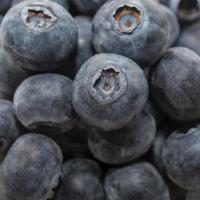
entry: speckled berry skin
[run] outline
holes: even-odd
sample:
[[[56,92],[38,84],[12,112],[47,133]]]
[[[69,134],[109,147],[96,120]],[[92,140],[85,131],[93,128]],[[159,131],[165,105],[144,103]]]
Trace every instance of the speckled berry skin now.
[[[117,169],[111,170],[106,176],[104,185],[107,197],[107,200],[136,200],[170,200],[169,193],[167,186],[164,182],[159,174],[155,168],[150,164],[145,162],[140,162],[142,163],[137,163]]]
[[[69,200],[106,200],[102,182],[101,180],[102,178],[102,173],[100,168],[96,162],[88,159],[73,159],[64,163],[62,171],[61,180],[60,187],[59,185],[58,191],[55,198],[57,200],[66,200],[66,198]]]
[[[153,70],[151,78],[151,90],[153,98],[155,99],[162,111],[168,115],[172,119],[180,121],[194,121],[200,119],[200,106],[199,102],[200,98],[199,86],[200,82],[200,57],[196,53],[189,49],[181,47],[176,47],[168,50],[161,60],[158,63]]]
[[[4,18],[1,25],[0,33],[2,41],[2,45],[6,50],[12,57],[20,62],[23,68],[35,71],[45,71],[52,70],[59,67],[67,58],[74,49],[77,43],[78,33],[77,27],[72,17],[64,7],[55,2],[49,1],[31,1],[25,1],[18,4],[10,9]]]
[[[10,147],[15,140],[19,137],[20,133],[20,129],[19,124],[16,119],[14,112],[14,107],[12,102],[11,101],[3,100],[1,98],[0,103],[0,161],[3,160],[3,159],[7,152]]]
[[[108,164],[122,164],[137,159],[146,153],[149,149],[154,139],[156,132],[156,126],[155,121],[152,115],[145,111],[143,111],[135,117],[130,121],[128,125],[119,130],[107,133],[107,132],[98,131],[94,130],[94,129],[90,131],[88,142],[90,150],[94,156],[99,160]]]
[[[135,62],[123,56],[114,54],[98,54],[92,57],[84,63],[76,76],[73,86],[73,98],[72,100],[74,109],[84,122],[89,125],[105,131],[110,131],[118,129],[124,126],[137,114],[143,109],[148,97],[148,84],[143,72]]]
[[[53,189],[57,186],[59,178],[61,174],[61,168],[63,157],[60,149],[56,143],[52,140],[45,136],[37,134],[27,134],[17,139],[10,149],[5,159],[0,167],[0,190],[1,200],[46,200],[52,197]]]
[[[162,159],[167,172],[168,177],[176,184],[184,189],[189,190],[200,190],[200,174],[199,170],[200,162],[200,127],[196,127],[198,128],[193,128],[188,131],[189,132],[183,133],[179,131],[175,131],[168,139],[163,150]]]
[[[167,14],[161,5],[154,1],[144,0],[119,0],[117,1],[108,1],[101,7],[97,13],[94,18],[93,25],[94,34],[93,39],[93,43],[96,51],[100,53],[103,52],[120,54],[128,57],[132,59],[142,67],[147,67],[151,65],[157,61],[166,51],[169,45],[170,29],[170,25]]]
[[[39,75],[32,76],[24,81],[22,83],[18,88],[15,93],[14,98],[14,107],[16,115],[19,120],[27,129],[41,133],[52,133],[56,134],[63,133],[71,129],[73,125],[75,119],[75,115],[73,111],[71,102],[72,96],[72,81],[66,77],[61,75],[55,74],[43,74]]]

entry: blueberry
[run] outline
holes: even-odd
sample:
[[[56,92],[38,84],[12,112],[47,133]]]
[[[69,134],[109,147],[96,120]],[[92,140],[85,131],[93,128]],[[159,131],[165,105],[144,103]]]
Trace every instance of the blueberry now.
[[[3,19],[3,15],[0,15],[0,26],[1,24],[1,23]]]
[[[37,1],[31,0],[22,2],[11,8],[4,18],[1,25],[0,33],[2,40],[2,45],[12,56],[14,58],[21,62],[23,68],[32,70],[37,71],[46,71],[54,69],[59,67],[67,58],[76,46],[77,41],[78,33],[77,27],[75,22],[69,13],[60,5],[54,2],[50,1]]]
[[[169,7],[178,17],[181,22],[187,23],[191,23],[199,19],[200,19],[200,1],[198,0],[166,0],[162,2]]]
[[[193,25],[187,27],[182,31],[180,36],[178,40],[176,45],[179,46],[183,46],[193,50],[194,51],[198,54],[200,55],[200,22],[199,22],[192,24]]]
[[[9,54],[4,51],[4,49],[0,48],[0,97],[1,99],[5,99],[12,100],[14,93],[16,89],[23,80],[29,76],[29,75],[25,70],[21,69],[17,62],[14,63],[10,57]]]
[[[68,10],[69,9],[68,5],[67,0],[51,0],[49,1],[53,1],[60,4],[66,9]],[[23,1],[26,1],[24,0],[12,0],[12,6],[14,6],[14,5]]]
[[[200,163],[200,127],[195,127],[197,128],[192,128],[186,133],[176,130],[178,131],[173,132],[173,133],[167,140],[163,150],[162,159],[167,172],[168,177],[176,184],[184,189],[189,190],[200,190],[200,173],[199,169]]]
[[[11,5],[11,0],[0,0],[0,14],[5,14],[10,7]]]
[[[107,200],[143,200],[170,200],[169,193],[167,186],[164,182],[159,174],[155,168],[150,164],[145,162],[140,162],[142,163],[137,163],[117,169],[111,170],[106,176],[105,180],[105,184],[104,184],[107,197]]]
[[[14,106],[16,115],[19,120],[24,126],[30,130],[36,131],[40,133],[53,133],[55,134],[60,133],[64,133],[72,128],[75,117],[73,112],[71,103],[72,95],[72,81],[66,77],[61,75],[55,74],[43,74],[41,75],[36,75],[26,79],[18,88],[14,96]]]
[[[74,18],[78,26],[78,42],[77,53],[75,56],[75,71],[77,72],[80,68],[83,63],[92,56],[94,55],[94,52],[92,44],[92,19],[88,17],[84,16],[78,16]]]
[[[101,161],[110,164],[122,164],[129,161],[137,159],[146,153],[149,149],[152,143],[155,136],[156,131],[156,127],[154,119],[151,114],[145,111],[143,111],[132,119],[130,123],[123,128],[116,131],[110,132],[105,132],[93,130],[90,132],[88,142],[90,150],[95,157]]]
[[[0,100],[0,161],[3,159],[11,145],[16,140],[20,133],[20,129],[19,124],[16,119],[14,113],[14,107],[12,102],[5,100]]]
[[[110,131],[118,129],[124,126],[137,114],[143,109],[148,97],[148,84],[143,72],[135,62],[123,56],[114,54],[105,54],[98,54],[92,57],[84,63],[76,76],[74,83],[73,97],[72,101],[75,109],[78,114],[86,124],[100,129],[106,131]]]
[[[170,118],[181,121],[192,121],[196,120],[200,118],[200,103],[199,105],[200,97],[199,87],[200,81],[200,57],[194,52],[186,48],[180,47],[176,47],[168,50],[167,52],[159,62],[153,71],[151,79],[151,84],[152,94],[154,98],[160,107]]]
[[[17,141],[13,144],[8,153],[0,168],[0,190],[1,200],[45,200],[51,197],[53,192],[52,190],[57,186],[59,178],[61,174],[62,154],[60,149],[56,143],[47,137],[37,134],[27,134],[17,139]]]
[[[55,199],[58,200],[106,200],[104,192],[103,185],[101,182],[101,170],[97,163],[91,160],[87,159],[73,159],[64,163],[61,178],[61,183],[59,189],[58,187],[58,192]]]
[[[123,55],[128,57],[132,59],[142,67],[147,67],[151,65],[156,61],[164,54],[167,49],[169,45],[171,26],[168,19],[168,15],[165,11],[165,9],[156,2],[147,0],[119,0],[117,1],[109,1],[102,6],[99,10],[95,16],[93,24],[94,34],[93,43],[95,48],[97,52],[102,52],[115,53]]]
[[[95,14],[100,7],[107,1],[105,0],[88,0],[90,1],[86,0],[72,0],[73,3],[77,9],[77,10],[86,15],[91,15]]]

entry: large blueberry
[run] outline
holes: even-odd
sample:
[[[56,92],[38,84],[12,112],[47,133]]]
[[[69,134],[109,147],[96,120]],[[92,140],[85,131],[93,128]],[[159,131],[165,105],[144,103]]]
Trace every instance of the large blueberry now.
[[[135,62],[123,56],[114,54],[105,53],[103,54],[98,54],[92,57],[83,64],[74,81],[73,96],[73,106],[78,114],[88,125],[96,127],[105,131],[110,131],[118,129],[125,125],[137,114],[143,109],[148,97],[148,84],[143,72]]]
[[[0,161],[3,159],[6,154],[12,143],[16,140],[20,133],[20,129],[19,124],[16,119],[14,113],[14,107],[12,102],[5,100],[0,100]]]
[[[50,1],[36,1],[32,0],[30,1],[25,1],[18,4],[10,9],[4,18],[1,25],[0,33],[2,40],[2,45],[12,56],[14,58],[21,62],[23,67],[27,69],[38,71],[42,71],[51,70],[59,67],[67,58],[76,46],[78,38],[78,32],[77,27],[75,22],[69,13],[62,6],[57,3]]]
[[[191,121],[195,120],[200,119],[200,103],[199,105],[200,97],[199,85],[200,83],[200,57],[196,53],[189,49],[181,47],[176,47],[168,50],[161,60],[157,64],[153,70],[151,81],[151,89],[152,95],[158,104],[162,111],[164,111],[170,118],[181,121]]]
[[[165,12],[165,9],[155,1],[145,0],[119,0],[117,1],[109,1],[104,4],[99,10],[95,16],[93,23],[94,36],[93,41],[96,51],[100,53],[104,52],[121,54],[130,58],[143,67],[147,67],[151,65],[156,61],[164,54],[168,47],[171,40],[170,31],[171,33],[171,25],[168,18],[169,15]]]
[[[106,200],[106,198],[104,192],[103,185],[101,181],[101,170],[97,163],[91,160],[87,159],[74,159],[67,161],[63,166],[61,178],[61,182],[56,195],[56,200]]]
[[[163,150],[162,159],[167,172],[168,177],[175,183],[179,186],[187,190],[200,190],[200,172],[199,168],[200,164],[200,127],[195,127],[197,128],[191,128],[188,132],[184,133],[178,130],[173,133],[167,140]]]
[[[107,200],[170,200],[169,193],[167,186],[164,182],[159,174],[155,168],[150,164],[145,162],[140,162],[142,163],[137,163],[117,169],[111,170],[106,176],[104,185],[107,197]]]
[[[61,174],[62,156],[61,150],[55,142],[47,137],[37,134],[27,134],[17,139],[10,149],[5,159],[0,167],[0,194],[1,200],[45,200],[51,197],[53,193],[52,189],[53,189],[57,186],[59,178]]]
[[[94,129],[90,131],[88,142],[90,150],[94,156],[101,161],[110,164],[122,164],[129,161],[137,159],[146,153],[149,149],[152,143],[155,136],[156,131],[156,127],[154,119],[151,114],[145,111],[143,111],[132,119],[129,124],[122,128],[116,131],[110,132],[106,132],[98,131]]]
[[[30,77],[23,82],[18,88],[14,96],[14,106],[16,115],[19,120],[24,126],[30,130],[37,131],[40,133],[64,133],[72,128],[75,116],[72,107],[71,103],[72,95],[72,81],[66,77],[61,75],[55,74],[43,74],[41,75],[37,75]]]

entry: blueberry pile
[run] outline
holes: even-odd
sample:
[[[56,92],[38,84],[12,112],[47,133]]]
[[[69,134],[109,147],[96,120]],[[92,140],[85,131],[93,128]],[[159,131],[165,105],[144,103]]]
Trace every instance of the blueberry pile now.
[[[0,0],[0,200],[200,200],[200,0]]]

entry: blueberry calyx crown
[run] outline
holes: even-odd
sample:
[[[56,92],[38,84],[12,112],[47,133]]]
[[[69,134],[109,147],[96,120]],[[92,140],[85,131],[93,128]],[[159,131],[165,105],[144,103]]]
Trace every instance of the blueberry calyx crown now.
[[[141,23],[141,11],[137,8],[134,6],[125,5],[116,9],[115,13],[113,14],[113,18],[114,18],[116,23],[118,27],[118,31],[122,33],[132,33]]]
[[[32,29],[40,30],[48,28],[53,25],[56,20],[57,20],[56,16],[49,8],[45,7],[42,5],[31,5],[23,8],[21,15],[24,22],[26,26],[27,26]]]
[[[114,101],[120,97],[124,92],[126,88],[127,84],[126,78],[124,73],[117,68],[113,67],[103,67],[105,68],[99,70],[92,78],[91,80],[91,84],[89,84],[89,85],[93,86],[89,88],[89,92],[92,98],[98,102],[105,103],[105,104],[110,103]]]

